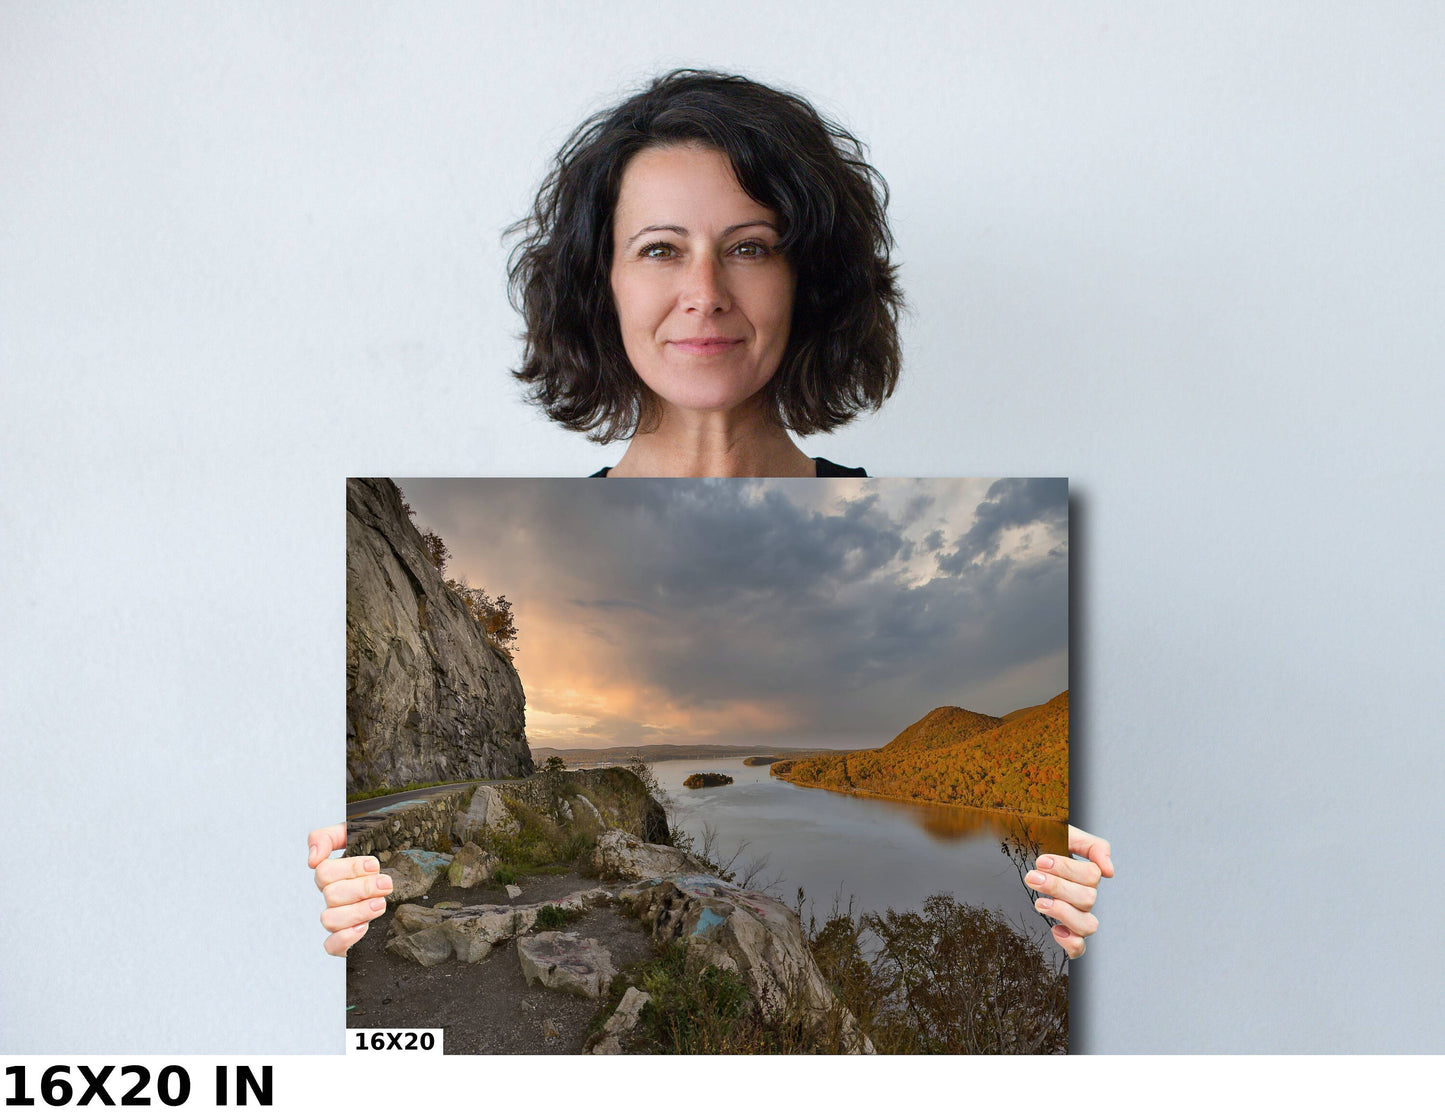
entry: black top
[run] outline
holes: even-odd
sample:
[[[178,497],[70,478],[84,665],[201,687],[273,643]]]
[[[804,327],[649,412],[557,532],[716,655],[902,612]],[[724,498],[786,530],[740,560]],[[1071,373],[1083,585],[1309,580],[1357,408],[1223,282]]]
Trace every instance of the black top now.
[[[866,469],[860,468],[853,468],[841,466],[829,460],[820,457],[813,459],[817,471],[816,475],[820,478],[853,477],[867,477]],[[605,467],[590,476],[595,477],[606,477],[611,467]]]

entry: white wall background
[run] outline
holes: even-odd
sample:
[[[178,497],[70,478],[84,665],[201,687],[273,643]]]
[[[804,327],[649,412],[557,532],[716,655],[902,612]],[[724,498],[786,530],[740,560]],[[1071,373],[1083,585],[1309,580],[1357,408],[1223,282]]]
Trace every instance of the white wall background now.
[[[503,286],[502,227],[522,214],[554,148],[581,116],[676,63],[735,69],[801,91],[864,137],[887,178],[911,313],[904,387],[881,415],[807,448],[880,475],[1069,474],[1076,497],[1076,821],[1114,839],[1119,871],[1099,907],[1105,926],[1076,972],[1076,1047],[1096,1051],[1438,1051],[1445,1047],[1445,981],[1432,885],[1439,879],[1442,761],[1440,532],[1445,142],[1445,11],[1435,4],[835,3],[822,4],[59,5],[9,2],[0,12],[0,716],[6,904],[0,905],[0,1051],[270,1054],[339,1051],[344,968],[320,951],[319,902],[303,864],[305,831],[342,815],[342,479],[348,475],[587,474],[619,453],[549,427],[522,407],[505,373],[519,352]]]

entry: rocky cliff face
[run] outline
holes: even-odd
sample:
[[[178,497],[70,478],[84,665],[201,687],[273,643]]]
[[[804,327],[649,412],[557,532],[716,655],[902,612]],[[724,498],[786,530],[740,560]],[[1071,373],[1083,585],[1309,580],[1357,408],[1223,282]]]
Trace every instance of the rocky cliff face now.
[[[350,479],[347,483],[347,779],[349,794],[416,781],[526,776],[534,770],[525,735],[523,687],[508,657],[492,646],[462,602],[448,588],[424,552],[421,537],[404,512],[400,492],[389,479]]]

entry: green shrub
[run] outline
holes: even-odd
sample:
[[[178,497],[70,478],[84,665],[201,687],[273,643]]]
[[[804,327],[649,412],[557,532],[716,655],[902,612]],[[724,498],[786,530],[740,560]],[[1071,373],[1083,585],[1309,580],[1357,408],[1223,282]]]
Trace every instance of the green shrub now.
[[[518,823],[517,833],[509,835],[494,834],[489,843],[490,850],[519,871],[526,871],[557,861],[558,847],[564,841],[564,832],[555,822],[526,804],[504,796],[504,801]]]
[[[596,847],[596,839],[593,835],[582,832],[574,832],[566,838],[559,852],[559,858],[564,861],[577,864],[589,859]]]
[[[735,972],[689,959],[683,942],[673,942],[659,948],[656,958],[613,982],[612,1008],[630,983],[644,990],[652,998],[642,1011],[632,1045],[654,1053],[697,1054],[809,1053],[821,1048],[813,1029],[790,1015],[779,1021],[769,1021],[754,1001],[743,979]]]
[[[882,942],[872,964],[885,999],[877,1013],[900,1035],[911,1031],[912,1039],[890,1049],[949,1054],[1065,1054],[1068,1048],[1068,974],[1050,965],[1039,944],[992,912],[956,901],[942,892],[928,897],[922,911],[868,915],[861,923]]]
[[[544,931],[561,929],[582,916],[582,912],[550,904],[545,904],[538,913],[534,928]]]

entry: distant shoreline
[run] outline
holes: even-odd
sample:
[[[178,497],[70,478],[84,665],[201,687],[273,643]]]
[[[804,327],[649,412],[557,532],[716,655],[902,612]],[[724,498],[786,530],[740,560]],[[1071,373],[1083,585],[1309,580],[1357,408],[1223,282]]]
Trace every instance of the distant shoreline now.
[[[640,755],[646,763],[659,763],[681,760],[692,761],[710,759],[738,760],[766,755],[755,749],[732,746],[653,746],[637,750],[624,750],[611,748],[595,750],[596,755],[587,755],[594,750],[558,750],[546,745],[532,749],[534,762],[539,765],[554,755],[561,757],[568,765],[579,764],[617,766],[625,766]],[[783,747],[772,750],[777,754],[773,760],[799,759],[816,755],[837,755],[867,750],[863,749],[824,749],[808,747]]]
[[[860,797],[879,799],[921,806],[955,808],[1042,822],[1068,825],[1068,817],[1060,818],[1001,808],[983,807],[965,803],[926,800],[882,793],[856,788],[834,788],[773,775],[770,771],[770,778],[789,783],[794,786]]]

